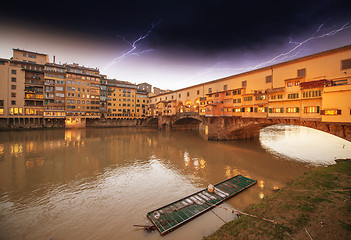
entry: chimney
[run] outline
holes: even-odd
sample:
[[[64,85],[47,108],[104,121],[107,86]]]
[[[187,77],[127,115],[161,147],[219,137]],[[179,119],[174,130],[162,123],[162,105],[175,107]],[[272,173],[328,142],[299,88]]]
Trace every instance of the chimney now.
[[[55,56],[53,56],[53,62],[55,65]]]

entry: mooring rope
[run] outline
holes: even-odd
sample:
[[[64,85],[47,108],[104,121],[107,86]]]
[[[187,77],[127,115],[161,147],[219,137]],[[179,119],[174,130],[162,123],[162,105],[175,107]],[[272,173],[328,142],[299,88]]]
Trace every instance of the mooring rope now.
[[[274,224],[276,224],[278,223],[274,220],[269,219],[261,217],[260,217],[250,214],[237,210],[234,210],[223,207],[209,203],[206,200],[206,204],[207,204],[211,206],[218,207],[228,211],[232,211],[232,213],[238,213],[242,215],[248,216],[260,219],[266,221],[270,222]]]

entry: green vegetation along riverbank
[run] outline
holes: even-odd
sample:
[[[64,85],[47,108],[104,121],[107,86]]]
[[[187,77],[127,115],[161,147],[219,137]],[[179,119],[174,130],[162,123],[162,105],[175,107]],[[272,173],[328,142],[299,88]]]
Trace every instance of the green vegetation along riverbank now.
[[[261,202],[250,207],[246,212],[251,214],[269,219],[276,220],[276,225],[271,222],[243,215],[237,219],[224,225],[217,231],[209,237],[204,238],[205,240],[234,239],[344,239],[351,239],[351,160],[340,160],[337,164],[326,167],[318,167],[298,178],[284,188],[269,196],[264,198]]]

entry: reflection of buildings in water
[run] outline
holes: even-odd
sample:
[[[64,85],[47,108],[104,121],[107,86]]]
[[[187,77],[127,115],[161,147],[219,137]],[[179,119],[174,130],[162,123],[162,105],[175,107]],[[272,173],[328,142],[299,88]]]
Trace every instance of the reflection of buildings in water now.
[[[0,157],[4,157],[4,151],[5,149],[4,144],[0,144]]]
[[[29,141],[31,142],[27,142],[26,145],[26,152],[28,153],[33,151],[34,149],[34,144],[35,146],[34,141]]]
[[[184,158],[185,166],[188,167],[190,166],[190,162],[189,153],[185,152],[184,153]]]
[[[203,158],[193,157],[192,158],[188,152],[184,152],[184,154],[181,150],[180,153],[182,155],[184,163],[186,168],[189,168],[190,171],[193,166],[194,171],[192,171],[192,174],[193,176],[198,175],[207,175],[207,172],[203,170],[205,170],[207,166],[206,160]]]
[[[251,178],[251,177],[247,171],[245,170],[240,170],[236,168],[232,169],[232,167],[228,165],[227,166],[226,165],[224,169],[225,171],[225,176],[226,174],[227,178],[229,178],[233,177],[237,175],[242,175],[246,177]]]
[[[259,198],[262,199],[265,197],[264,193],[262,192],[259,193]]]
[[[15,156],[19,154],[22,154],[23,152],[23,145],[21,144],[11,144],[10,149],[10,151],[11,155],[15,155]]]
[[[149,146],[153,145],[152,144],[152,141],[148,136],[147,139],[146,139]]]
[[[45,160],[42,158],[33,159],[35,158],[31,159],[25,161],[25,165],[27,169],[34,168],[32,167],[37,166],[41,167],[44,166]]]
[[[70,146],[74,148],[77,147],[79,148],[80,147],[85,145],[86,134],[86,130],[84,129],[81,129],[77,130],[66,130],[65,133],[65,146],[68,147]]]
[[[264,181],[263,180],[259,180],[258,183],[259,186],[262,190],[264,187]]]

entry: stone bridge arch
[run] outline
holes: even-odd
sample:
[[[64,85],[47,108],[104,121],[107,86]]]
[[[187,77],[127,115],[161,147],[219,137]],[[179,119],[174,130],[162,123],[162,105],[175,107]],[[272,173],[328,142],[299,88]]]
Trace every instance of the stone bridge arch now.
[[[158,127],[158,118],[156,117],[150,117],[146,119],[144,123],[144,126],[149,127]]]
[[[172,129],[177,130],[198,130],[200,124],[205,123],[204,118],[203,118],[196,114],[188,113],[184,113],[182,114],[177,114],[171,121],[171,123]]]
[[[208,125],[208,140],[223,140],[244,139],[256,137],[259,135],[259,131],[264,128],[270,126],[280,124],[287,124],[303,126],[311,128],[318,130],[340,137],[349,141],[351,141],[351,125],[347,125],[339,123],[325,123],[318,121],[306,121],[298,119],[277,119],[255,118],[229,117],[222,117],[220,118],[212,119]]]

